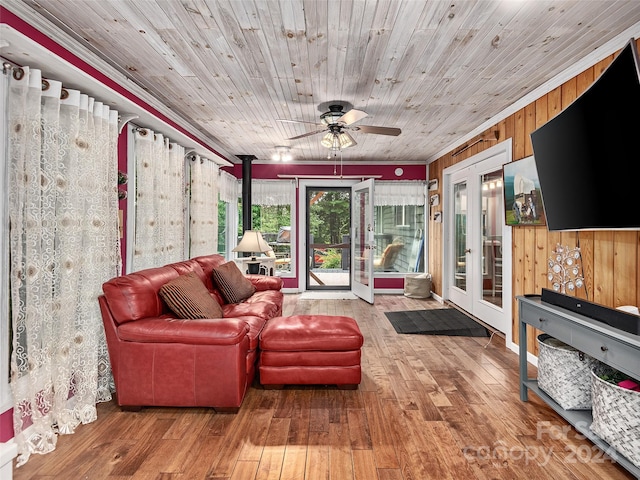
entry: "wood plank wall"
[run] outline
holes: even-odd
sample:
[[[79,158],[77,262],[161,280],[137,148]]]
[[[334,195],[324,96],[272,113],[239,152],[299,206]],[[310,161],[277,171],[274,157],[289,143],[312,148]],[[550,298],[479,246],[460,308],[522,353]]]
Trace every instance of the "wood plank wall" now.
[[[576,296],[611,307],[623,305],[640,305],[640,232],[612,231],[551,232],[545,227],[522,226],[512,227],[513,289],[513,342],[518,344],[518,311],[515,296],[527,293],[540,293],[542,287],[551,288],[547,278],[547,261],[551,252],[558,243],[572,247],[580,245],[586,288],[578,289]],[[500,142],[512,138],[513,162],[533,154],[530,133],[556,115],[592,84],[616,56],[612,55],[485,131],[477,137],[492,137],[498,131]],[[434,292],[442,297],[443,223],[436,223],[430,217],[429,234],[429,271],[432,275]],[[480,142],[455,157],[451,154],[476,140],[472,138],[467,144],[462,144],[429,165],[429,179],[438,179],[438,191],[429,194],[438,193],[442,196],[443,170],[492,146],[496,142]],[[528,335],[530,352],[537,354],[536,333],[531,331]],[[604,185],[595,195],[601,195],[605,202],[607,189],[616,187]],[[631,173],[620,171],[621,175]],[[619,209],[623,206],[611,206]]]

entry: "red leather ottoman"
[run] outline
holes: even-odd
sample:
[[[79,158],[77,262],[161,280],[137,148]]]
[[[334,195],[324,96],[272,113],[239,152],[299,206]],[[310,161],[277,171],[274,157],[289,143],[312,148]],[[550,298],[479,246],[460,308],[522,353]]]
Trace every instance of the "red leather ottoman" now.
[[[334,384],[343,389],[356,389],[361,380],[361,348],[363,344],[363,337],[355,320],[345,316],[313,315],[298,315],[287,317],[276,317],[269,320],[260,335],[260,355],[258,367],[260,382],[266,388],[281,388],[286,384],[306,385],[313,384]]]

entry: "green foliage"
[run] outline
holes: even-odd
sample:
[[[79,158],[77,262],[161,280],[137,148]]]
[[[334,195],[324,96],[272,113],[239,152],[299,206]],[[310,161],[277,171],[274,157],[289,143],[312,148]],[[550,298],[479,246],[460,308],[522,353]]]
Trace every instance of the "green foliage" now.
[[[259,205],[252,205],[252,230],[258,230],[263,233],[268,233],[277,234],[281,226],[291,226],[291,205],[277,205],[273,206]],[[243,232],[242,217],[242,203],[240,199],[238,206],[238,237],[240,238]]]
[[[611,370],[613,371],[608,371],[601,374],[599,376],[601,379],[612,384],[617,385],[622,381],[627,380],[631,380],[638,383],[638,381],[627,375],[621,372],[616,370]]]
[[[341,268],[341,261],[342,257],[340,249],[327,249],[326,255],[324,255],[324,260],[322,264],[321,268],[326,269],[337,269]]]
[[[219,200],[218,205],[218,252],[223,254],[226,250],[226,231],[227,219],[227,203]]]
[[[310,231],[314,233],[314,243],[336,244],[342,242],[342,234],[348,234],[350,227],[350,192],[344,191],[334,191],[328,190],[309,208],[310,226]]]

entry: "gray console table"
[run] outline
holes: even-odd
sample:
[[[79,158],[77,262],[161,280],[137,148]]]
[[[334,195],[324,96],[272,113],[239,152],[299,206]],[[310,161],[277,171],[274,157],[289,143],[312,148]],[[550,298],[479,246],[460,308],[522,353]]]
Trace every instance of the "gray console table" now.
[[[529,389],[534,392],[579,432],[608,454],[637,478],[640,478],[640,469],[613,449],[610,445],[592,432],[589,428],[592,422],[591,410],[564,410],[548,395],[539,388],[536,379],[528,378],[527,367],[527,331],[526,326],[530,325],[587,354],[635,378],[640,378],[640,336],[625,332],[598,321],[563,308],[542,302],[540,296],[518,296],[519,316],[519,341],[520,399],[527,402]]]

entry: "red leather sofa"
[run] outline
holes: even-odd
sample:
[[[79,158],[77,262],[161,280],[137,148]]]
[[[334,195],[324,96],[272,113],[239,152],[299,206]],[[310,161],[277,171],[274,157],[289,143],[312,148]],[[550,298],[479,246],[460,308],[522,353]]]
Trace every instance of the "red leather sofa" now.
[[[282,281],[279,277],[256,275],[245,275],[257,289],[252,296],[240,303],[228,304],[213,282],[212,271],[226,261],[221,255],[208,255],[156,268],[148,269],[114,278],[103,284],[103,294],[99,298],[109,354],[115,382],[117,403],[125,409],[137,409],[143,406],[201,406],[212,407],[219,411],[237,412],[255,375],[259,334],[269,319],[281,315],[283,302]],[[192,320],[177,318],[159,296],[159,290],[166,283],[188,272],[195,272],[222,307],[224,318]]]

